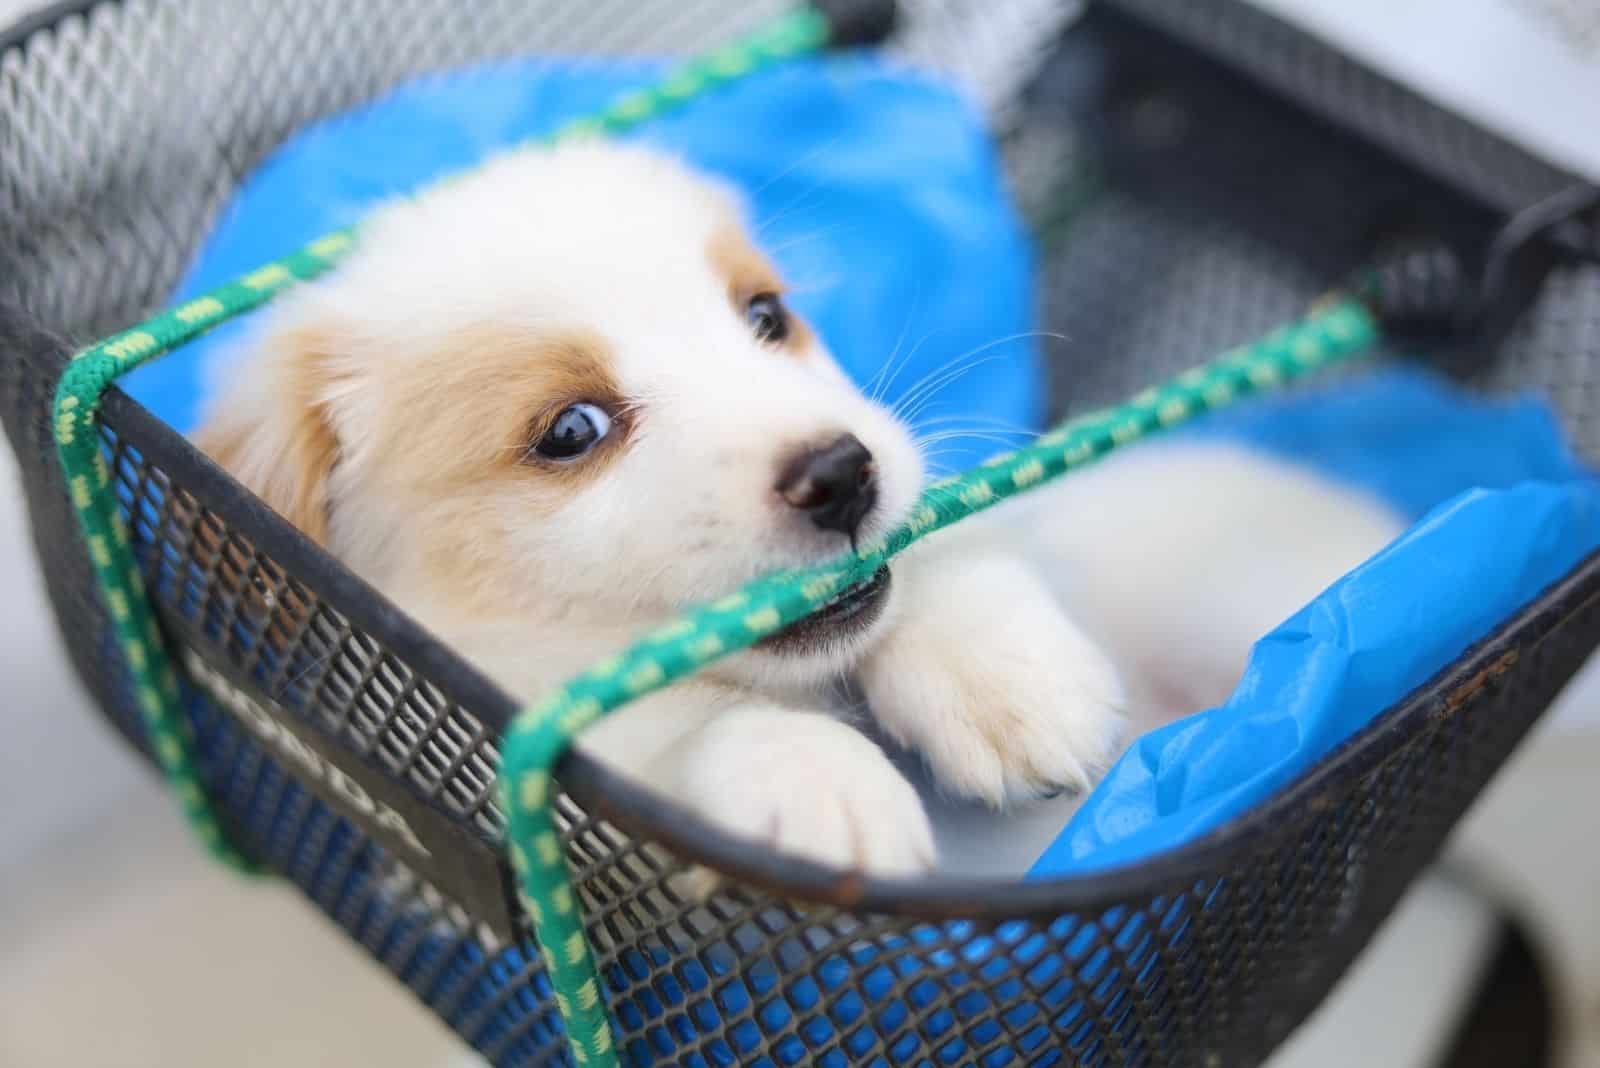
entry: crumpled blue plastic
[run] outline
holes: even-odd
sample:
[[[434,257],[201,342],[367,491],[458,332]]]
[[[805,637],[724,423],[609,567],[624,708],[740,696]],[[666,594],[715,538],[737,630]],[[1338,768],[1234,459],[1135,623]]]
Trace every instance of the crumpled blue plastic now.
[[[1032,878],[1075,874],[1132,864],[1203,835],[1247,811],[1298,776],[1488,633],[1600,545],[1600,483],[1568,450],[1548,409],[1534,398],[1495,402],[1477,398],[1421,371],[1386,371],[1303,395],[1260,402],[1212,417],[1182,433],[1242,441],[1375,494],[1415,522],[1400,539],[1344,577],[1257,643],[1239,686],[1225,704],[1158,729],[1135,741],[1030,871]]]
[[[867,385],[893,356],[901,366],[878,383],[889,403],[906,400],[920,382],[955,362],[975,365],[928,394],[916,424],[940,432],[954,425],[938,417],[959,415],[1015,430],[1038,431],[1042,410],[1030,243],[1004,189],[993,142],[972,106],[940,82],[860,54],[828,54],[765,70],[647,123],[628,139],[661,146],[744,190],[760,240],[793,287],[792,304],[816,326],[850,375]],[[436,76],[399,88],[379,101],[308,128],[290,140],[244,182],[203,247],[174,299],[187,300],[337,228],[359,221],[377,202],[469,166],[498,149],[547,133],[568,119],[594,114],[624,90],[653,84],[669,67],[664,61],[523,59]],[[219,347],[237,342],[247,317],[129,374],[123,387],[180,431],[194,429]],[[940,470],[965,469],[995,451],[992,436],[942,440],[935,458]]]

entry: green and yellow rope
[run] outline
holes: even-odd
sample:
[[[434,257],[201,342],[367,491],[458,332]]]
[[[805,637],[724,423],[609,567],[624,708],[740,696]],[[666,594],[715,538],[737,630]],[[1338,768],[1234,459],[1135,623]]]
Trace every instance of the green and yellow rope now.
[[[1353,300],[1324,307],[1304,320],[1134,397],[1129,403],[1072,421],[1028,446],[928,488],[905,524],[877,544],[824,566],[769,576],[671,623],[565,685],[516,717],[503,739],[499,789],[508,818],[508,847],[577,1062],[609,1068],[618,1061],[602,986],[585,934],[553,813],[553,767],[581,730],[632,700],[655,691],[817,610],[929,533],[1060,476],[1119,447],[1255,392],[1351,358],[1371,346],[1377,332],[1371,316]],[[239,869],[253,869],[229,844],[203,791],[179,702],[179,685],[142,585],[99,440],[99,400],[116,378],[332,267],[354,245],[355,227],[330,234],[225,286],[86,349],[69,362],[55,396],[55,435],[67,485],[131,679],[153,750],[191,825],[211,852]],[[687,63],[652,88],[626,93],[601,114],[562,126],[550,140],[607,135],[626,130],[717,87],[823,44],[828,33],[825,19],[807,8],[785,16],[740,41]]]

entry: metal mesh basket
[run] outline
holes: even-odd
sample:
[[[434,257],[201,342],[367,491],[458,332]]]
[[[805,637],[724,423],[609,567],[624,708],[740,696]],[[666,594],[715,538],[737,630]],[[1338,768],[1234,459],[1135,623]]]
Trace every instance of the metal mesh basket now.
[[[674,813],[575,754],[561,764],[563,840],[627,1061],[643,1064],[1250,1064],[1264,1057],[1321,999],[1528,727],[1600,638],[1600,563],[1590,560],[1260,810],[1147,865],[1090,878],[1006,884],[939,879],[897,890],[760,854]],[[1475,152],[1448,155],[1450,119],[1349,65],[1288,65],[1284,53],[1316,46],[1230,0],[1106,3],[1063,38],[1064,3],[930,0],[910,5],[897,48],[962,76],[1003,126],[1014,185],[1040,236],[1045,318],[1073,343],[1051,354],[1056,410],[1097,406],[1287,319],[1365,255],[1364,229],[1396,204],[1426,198],[1469,227],[1560,185],[1564,177],[1473,131]],[[508,698],[249,496],[141,407],[113,390],[104,410],[114,481],[163,628],[184,653],[204,777],[238,844],[299,887],[464,1038],[499,1065],[539,1064],[569,1057],[541,962],[505,897],[493,788],[497,737],[513,708]],[[72,660],[113,723],[140,746],[139,718],[55,461],[48,417],[53,387],[72,348],[158,307],[237,181],[296,128],[422,72],[508,53],[677,49],[716,42],[770,14],[777,2],[511,1],[109,0],[65,5],[0,42],[0,413],[22,465],[36,544]],[[1544,389],[1587,454],[1600,453],[1590,394],[1600,365],[1600,278],[1593,269],[1563,272],[1482,374],[1485,385]],[[1284,91],[1337,124],[1327,125],[1193,51],[1194,43],[1267,75],[1300,71]],[[672,877],[693,862],[736,873],[740,884],[702,904],[678,896]],[[382,827],[384,809],[448,847],[423,856]],[[1425,176],[1452,167],[1465,176],[1454,191]],[[1272,146],[1274,179],[1262,180],[1263,146]]]

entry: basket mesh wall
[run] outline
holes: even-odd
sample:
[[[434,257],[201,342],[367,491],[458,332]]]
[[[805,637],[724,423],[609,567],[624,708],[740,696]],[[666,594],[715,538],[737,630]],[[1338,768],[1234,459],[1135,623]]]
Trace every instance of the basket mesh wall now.
[[[663,845],[625,836],[564,796],[565,842],[629,1062],[644,1064],[1060,1064],[1233,1065],[1255,1063],[1317,1002],[1600,633],[1600,567],[1588,566],[1263,813],[1134,878],[1085,880],[1025,898],[992,888],[938,904],[885,902],[878,911],[804,910],[749,889],[691,906],[673,890],[680,864]],[[36,542],[73,661],[113,720],[137,743],[137,719],[56,471],[48,421],[50,391],[70,344],[125,324],[159,303],[237,180],[296,127],[418,73],[507,52],[701,48],[760,20],[775,4],[380,0],[133,0],[96,5],[0,56],[0,411],[23,466]],[[1365,230],[1399,202],[1448,199],[1418,174],[1101,12],[1049,50],[1067,4],[928,1],[914,5],[904,49],[962,72],[1010,131],[1006,148],[1020,197],[1040,233],[1046,323],[1069,338],[1051,353],[1057,409],[1096,406],[1286,320],[1362,258]],[[115,483],[164,624],[175,638],[371,767],[382,769],[465,833],[490,842],[501,825],[489,795],[505,701],[335,568],[311,578],[296,542],[124,398],[106,405]],[[532,946],[502,945],[321,802],[228,715],[196,696],[191,705],[207,779],[241,844],[292,881],[466,1039],[500,1065],[565,1062],[559,1019]],[[1590,454],[1600,450],[1589,397],[1600,352],[1600,277],[1564,273],[1485,376],[1491,385],[1547,389]]]
[[[18,288],[50,323],[69,324],[88,341],[136,318],[163,299],[236,182],[287,136],[304,124],[371,98],[403,79],[476,61],[530,53],[679,53],[697,51],[745,32],[788,7],[786,0],[597,0],[576,4],[553,0],[352,0],[334,5],[317,0],[134,0],[93,5],[0,58],[0,104],[8,118],[0,133],[6,174],[0,180],[0,247],[26,274],[0,273],[0,285]],[[914,62],[955,71],[996,112],[1008,105],[1072,3],[1068,0],[919,0],[909,4],[899,51]]]

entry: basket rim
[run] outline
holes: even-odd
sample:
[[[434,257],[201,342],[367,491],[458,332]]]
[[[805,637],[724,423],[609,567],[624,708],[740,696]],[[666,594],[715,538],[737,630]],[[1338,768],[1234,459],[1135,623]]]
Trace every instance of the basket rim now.
[[[45,6],[23,15],[18,19],[0,28],[0,54],[21,46],[31,37],[38,33],[54,29],[57,25],[74,16],[87,14],[95,8],[104,5],[124,6],[125,0],[55,0]]]
[[[1240,854],[1280,835],[1290,811],[1332,805],[1345,784],[1383,764],[1399,746],[1431,721],[1450,716],[1486,681],[1509,671],[1528,649],[1600,597],[1600,550],[1596,550],[1429,679],[1251,810],[1182,845],[1144,860],[1074,875],[1039,878],[939,874],[918,878],[881,878],[832,868],[778,852],[725,831],[645,784],[606,767],[579,749],[568,749],[556,766],[556,778],[579,806],[636,837],[665,846],[682,861],[725,872],[743,885],[790,898],[848,909],[931,920],[1008,920],[1090,910],[1161,890],[1176,890],[1213,875]],[[292,576],[398,656],[446,697],[501,733],[522,705],[444,642],[281,517],[173,428],[115,386],[105,396],[106,421],[169,476]]]

